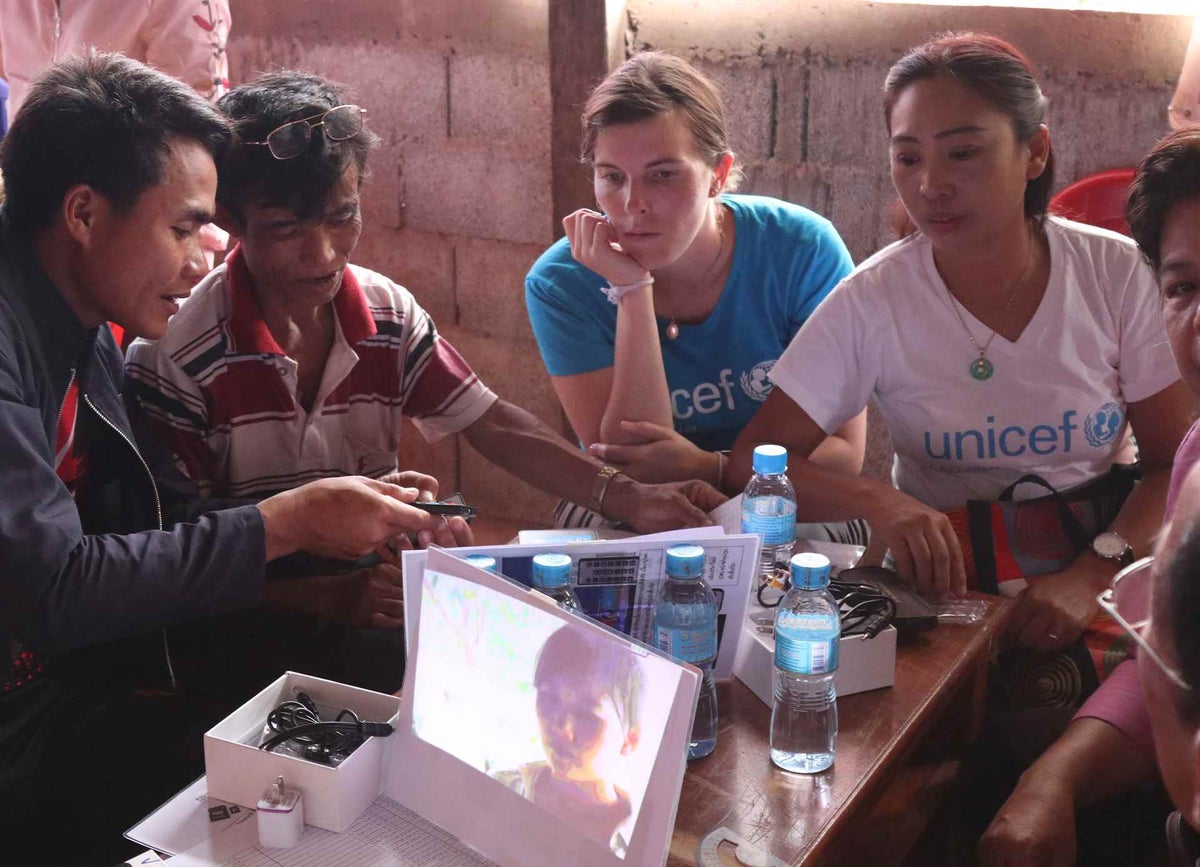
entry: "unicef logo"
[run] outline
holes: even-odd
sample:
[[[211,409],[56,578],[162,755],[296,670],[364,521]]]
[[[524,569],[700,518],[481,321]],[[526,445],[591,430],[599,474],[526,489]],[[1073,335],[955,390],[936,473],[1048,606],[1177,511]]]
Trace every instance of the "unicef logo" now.
[[[774,387],[769,378],[769,374],[776,360],[761,361],[748,371],[742,373],[740,377],[740,384],[746,395],[753,400],[760,402],[764,401]]]
[[[1115,403],[1109,402],[1085,418],[1084,431],[1088,444],[1094,447],[1100,447],[1112,441],[1118,434],[1122,428],[1124,420],[1123,410]]]

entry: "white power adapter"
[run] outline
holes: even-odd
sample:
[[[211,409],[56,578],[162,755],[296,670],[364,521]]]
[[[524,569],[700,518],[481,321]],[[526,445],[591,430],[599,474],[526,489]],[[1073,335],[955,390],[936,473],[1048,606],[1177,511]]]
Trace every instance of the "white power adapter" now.
[[[296,845],[302,833],[304,823],[302,798],[299,790],[285,788],[283,776],[279,776],[276,780],[263,794],[256,806],[260,846],[272,848],[290,848]]]

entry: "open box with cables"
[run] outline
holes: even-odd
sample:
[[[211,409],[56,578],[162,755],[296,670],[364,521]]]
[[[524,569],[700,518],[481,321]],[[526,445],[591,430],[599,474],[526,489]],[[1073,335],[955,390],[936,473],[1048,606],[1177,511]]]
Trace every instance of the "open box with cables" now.
[[[303,794],[305,823],[340,833],[383,792],[392,741],[385,733],[396,724],[401,700],[396,697],[289,671],[204,734],[204,750],[209,796],[247,806],[255,805],[265,789],[280,776]]]
[[[897,631],[892,621],[897,611],[894,600],[875,592],[876,588],[857,582],[843,582],[839,587],[835,581],[831,588],[841,607],[843,632],[839,640],[839,665],[835,678],[835,688],[839,696],[892,686],[894,682]],[[733,666],[733,674],[744,683],[769,707],[773,701],[774,643],[773,626],[777,605],[786,587],[786,570],[781,570],[779,582],[767,582],[751,594]],[[862,548],[826,543],[818,551],[830,557],[839,573],[842,566],[852,564],[862,553]],[[813,543],[798,543],[797,547],[809,546]]]
[[[839,641],[839,665],[835,678],[835,688],[839,696],[892,686],[894,682],[897,632],[894,626],[889,625],[869,639],[866,634],[842,635]],[[774,634],[759,627],[774,620],[774,608],[761,607],[752,596],[748,607],[747,616],[734,661],[733,674],[747,686],[768,706],[773,704]]]

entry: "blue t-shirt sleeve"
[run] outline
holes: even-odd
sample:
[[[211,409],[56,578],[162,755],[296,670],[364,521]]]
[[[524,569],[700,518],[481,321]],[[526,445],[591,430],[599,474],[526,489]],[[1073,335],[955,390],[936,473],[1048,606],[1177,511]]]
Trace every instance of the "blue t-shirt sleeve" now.
[[[567,242],[562,239],[545,252],[533,266],[525,280],[525,300],[532,328],[547,371],[552,376],[568,376],[612,367],[614,357],[616,310],[600,291],[603,279],[571,258]]]
[[[792,312],[793,333],[798,330],[828,295],[853,269],[853,262],[850,253],[831,222],[822,218],[815,218],[810,226],[811,238],[811,256],[803,273],[802,291],[792,293],[791,297],[795,305]]]

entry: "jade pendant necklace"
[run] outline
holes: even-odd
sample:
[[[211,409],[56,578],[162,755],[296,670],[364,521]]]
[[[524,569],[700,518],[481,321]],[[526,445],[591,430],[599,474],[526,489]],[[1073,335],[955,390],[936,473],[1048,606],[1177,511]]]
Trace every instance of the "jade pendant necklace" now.
[[[987,356],[987,352],[999,329],[1004,323],[1009,311],[1020,291],[1024,287],[1033,257],[1035,241],[1031,233],[1029,251],[1024,267],[1006,301],[1001,311],[999,323],[981,347],[963,316],[960,308],[960,304],[947,285],[946,289],[953,309],[960,324],[978,353],[978,357],[969,364],[968,371],[971,377],[978,381],[985,381],[991,378],[995,371],[995,365]]]

